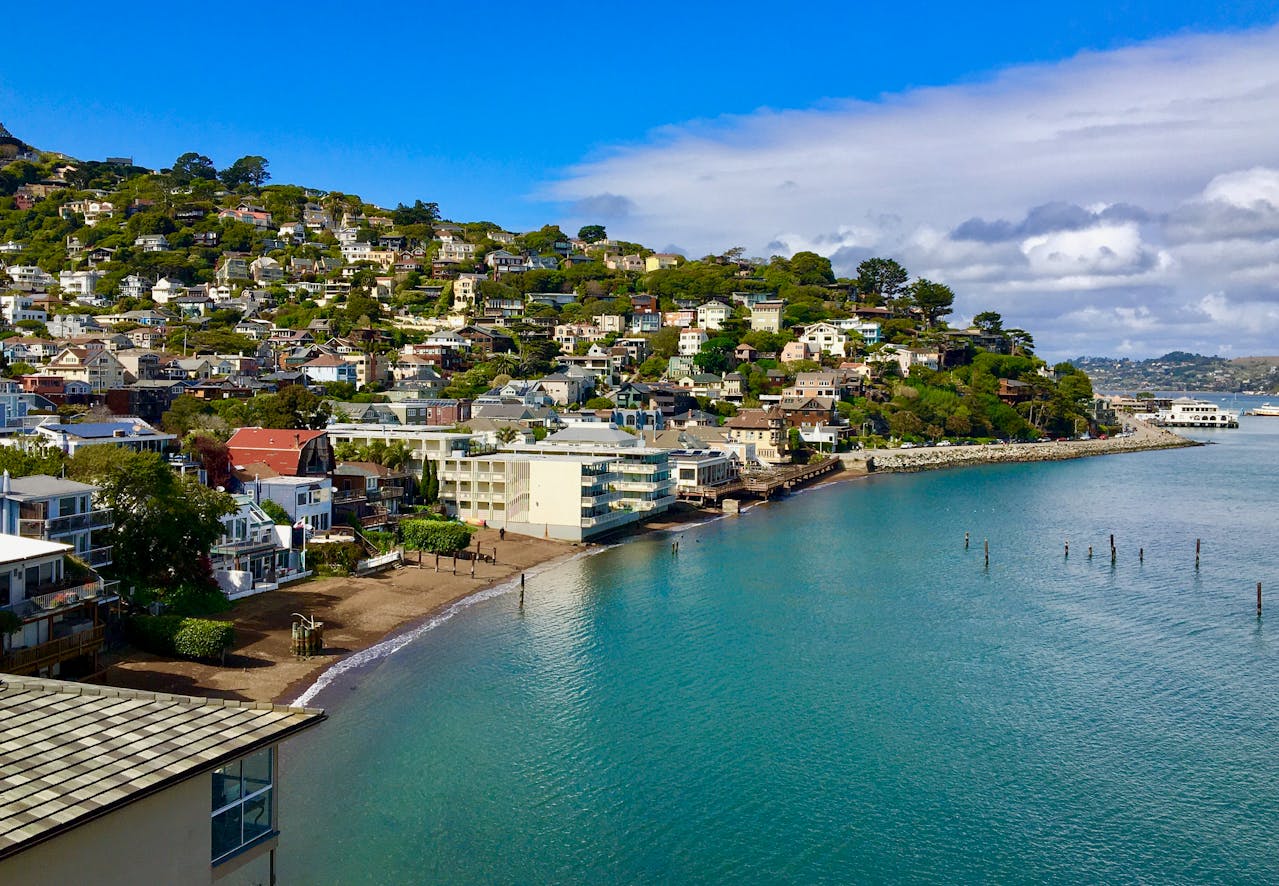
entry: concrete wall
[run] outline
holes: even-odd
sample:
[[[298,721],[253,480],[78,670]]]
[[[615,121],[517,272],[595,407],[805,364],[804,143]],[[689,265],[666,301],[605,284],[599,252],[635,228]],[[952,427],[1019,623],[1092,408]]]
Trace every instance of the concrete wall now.
[[[534,524],[554,524],[570,529],[576,529],[580,537],[582,486],[582,467],[580,463],[570,461],[534,460],[529,463],[530,470],[528,522]]]

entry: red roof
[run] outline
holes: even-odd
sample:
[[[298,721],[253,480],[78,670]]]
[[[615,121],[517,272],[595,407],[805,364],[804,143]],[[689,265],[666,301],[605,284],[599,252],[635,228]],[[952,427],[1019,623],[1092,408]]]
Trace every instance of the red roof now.
[[[326,431],[252,428],[241,428],[236,431],[227,442],[232,464],[242,466],[260,462],[282,475],[298,476],[303,448],[310,442],[326,435]]]

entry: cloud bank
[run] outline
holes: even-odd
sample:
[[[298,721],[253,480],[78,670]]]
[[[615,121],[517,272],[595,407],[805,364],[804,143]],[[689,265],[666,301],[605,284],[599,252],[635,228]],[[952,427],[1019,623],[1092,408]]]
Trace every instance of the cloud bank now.
[[[1182,348],[1224,354],[1279,353],[1279,27],[1261,31],[1181,37],[1103,53],[1086,53],[1056,64],[1011,68],[982,83],[922,89],[869,102],[841,102],[813,110],[775,110],[667,127],[642,144],[619,147],[569,170],[546,193],[569,207],[569,224],[602,223],[625,239],[682,243],[699,255],[739,245],[757,256],[810,249],[829,256],[842,274],[870,255],[895,256],[914,274],[947,281],[956,289],[958,317],[988,308],[1035,332],[1042,352],[1050,356],[1097,354],[1144,356]]]

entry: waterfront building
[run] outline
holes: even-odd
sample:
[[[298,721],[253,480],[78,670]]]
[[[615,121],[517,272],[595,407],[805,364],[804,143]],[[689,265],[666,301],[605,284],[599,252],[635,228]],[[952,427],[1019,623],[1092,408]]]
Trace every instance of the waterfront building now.
[[[647,515],[664,512],[676,499],[667,450],[646,446],[642,438],[611,425],[592,425],[586,424],[569,427],[547,437],[534,447],[504,447],[509,451],[557,451],[570,454],[613,458],[619,460],[615,469],[619,476],[615,489],[621,494],[616,506]]]
[[[618,507],[621,496],[613,487],[620,481],[615,458],[586,455],[538,453],[529,448],[522,451],[468,455],[460,452],[439,462],[440,497],[450,514],[466,521],[480,522],[521,534],[570,541],[581,541],[609,532],[641,518],[641,513]]]
[[[0,717],[7,738],[0,746],[0,769],[6,776],[0,788],[0,883],[95,883],[107,886],[147,883],[269,883],[275,880],[275,855],[281,831],[278,745],[324,719],[324,711],[209,698],[197,698],[25,677],[6,677],[0,685]]]
[[[71,553],[91,567],[96,568],[111,565],[111,546],[102,543],[100,535],[114,526],[112,510],[94,506],[93,496],[100,491],[99,487],[47,475],[34,475],[12,479],[6,470],[0,478],[0,533],[36,539],[68,545]]]
[[[725,423],[724,429],[732,442],[753,445],[758,460],[770,464],[783,464],[790,461],[785,419],[780,409],[774,407],[766,409],[743,409]]]
[[[97,672],[97,655],[103,648],[109,608],[118,601],[115,582],[105,583],[97,575],[79,568],[67,569],[66,555],[75,551],[68,544],[6,534],[0,535],[0,609],[10,612],[19,621],[16,631],[0,637],[0,673],[59,675],[67,668],[83,675]],[[0,805],[0,822],[5,815]]]
[[[669,458],[677,490],[695,490],[725,485],[736,479],[738,475],[737,461],[729,453],[715,450],[677,450],[669,453]]]
[[[409,458],[404,468],[413,475],[420,475],[425,459],[438,462],[442,459],[486,447],[479,435],[471,433],[457,433],[441,427],[407,426],[385,424],[333,423],[326,430],[334,447],[347,443],[366,448],[378,440],[389,447],[401,442],[407,446]]]
[[[230,457],[234,466],[251,474],[293,476],[328,476],[335,464],[331,442],[325,430],[299,430],[250,427],[237,429],[227,442]]]
[[[249,494],[235,494],[234,498],[237,505],[237,511],[223,517],[224,533],[210,551],[214,576],[222,590],[232,599],[276,588],[281,580],[289,574],[292,533],[290,526],[277,526]]]

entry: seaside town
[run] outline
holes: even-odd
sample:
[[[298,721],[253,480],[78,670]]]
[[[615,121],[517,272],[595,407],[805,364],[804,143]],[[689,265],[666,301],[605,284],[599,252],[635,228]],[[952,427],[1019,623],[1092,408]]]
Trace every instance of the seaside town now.
[[[512,232],[490,222],[447,222],[433,203],[375,207],[353,195],[271,183],[266,158],[247,156],[218,171],[208,157],[188,152],[161,171],[139,167],[128,156],[85,161],[33,148],[0,127],[0,356],[0,543],[6,575],[0,587],[0,660],[7,717],[39,698],[47,741],[68,742],[67,722],[153,721],[169,742],[152,771],[183,778],[225,754],[237,760],[214,772],[214,863],[275,851],[271,787],[275,744],[324,718],[318,710],[284,707],[335,661],[483,586],[524,576],[587,543],[751,506],[804,484],[872,472],[1177,446],[1187,442],[1121,410],[1159,417],[1149,401],[1098,397],[1083,371],[1035,358],[1033,337],[990,311],[956,322],[948,285],[916,277],[891,258],[868,258],[846,279],[814,252],[752,259],[739,248],[695,259],[611,238],[603,226]],[[51,768],[28,782],[60,797],[0,831],[0,876],[57,868],[64,840],[83,841],[83,853],[129,827],[144,832],[173,809],[80,796]],[[157,868],[156,882],[209,867],[207,844],[174,849],[185,868]],[[121,751],[114,775],[136,772],[137,760]],[[206,698],[206,708],[174,701],[173,691]]]

